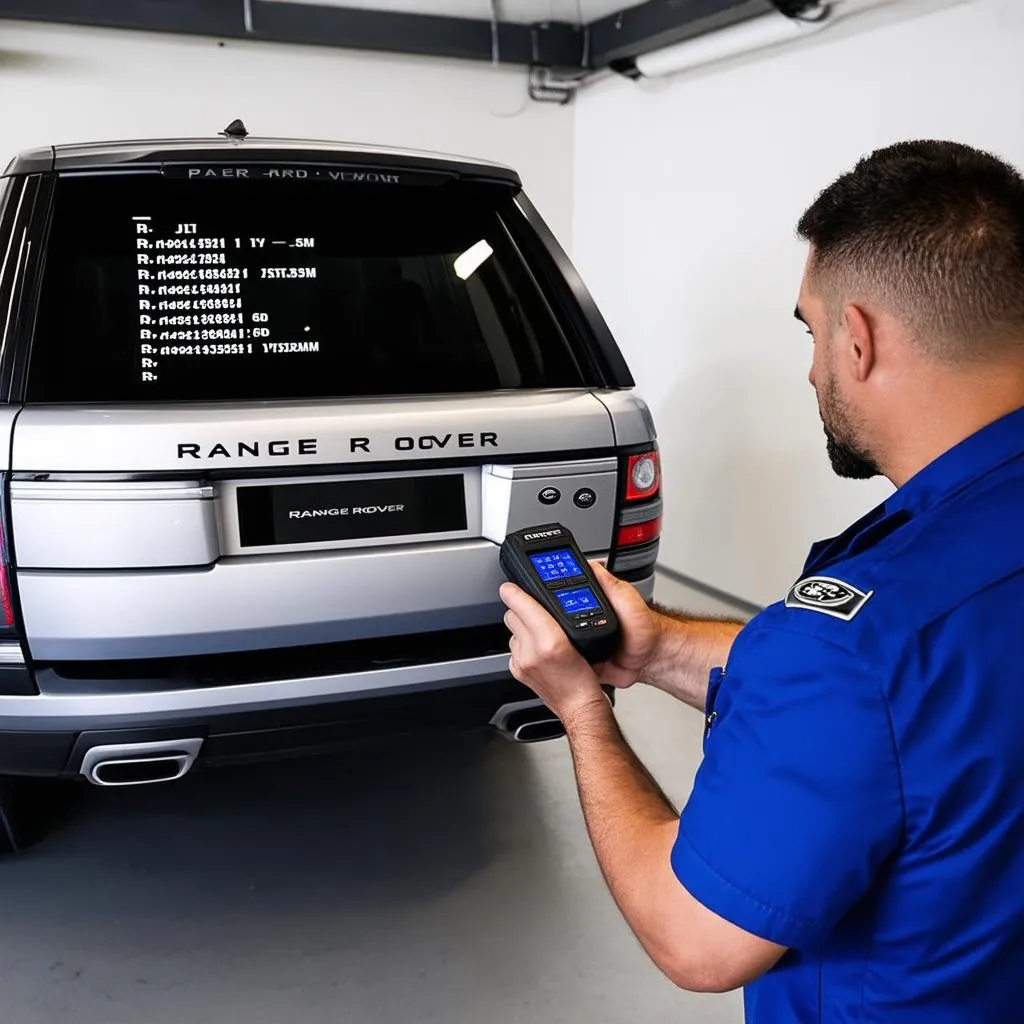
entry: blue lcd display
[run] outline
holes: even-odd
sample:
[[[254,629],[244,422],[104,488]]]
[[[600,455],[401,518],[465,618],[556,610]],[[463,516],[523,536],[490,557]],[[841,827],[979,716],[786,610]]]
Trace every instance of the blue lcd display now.
[[[565,549],[529,555],[530,559],[541,580],[545,583],[584,576],[583,571],[570,550]]]
[[[588,587],[583,587],[557,591],[555,594],[567,615],[586,611],[599,610],[601,606],[592,589]]]

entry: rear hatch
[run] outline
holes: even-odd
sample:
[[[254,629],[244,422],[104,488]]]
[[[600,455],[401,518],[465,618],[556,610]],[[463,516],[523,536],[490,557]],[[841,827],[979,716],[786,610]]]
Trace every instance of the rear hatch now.
[[[610,413],[590,390],[610,384],[599,357],[572,327],[522,244],[527,226],[512,185],[411,169],[331,176],[322,163],[313,178],[267,165],[248,177],[223,164],[210,176],[165,161],[159,168],[56,174],[34,340],[12,446],[10,505],[17,592],[30,653],[38,662],[170,658],[467,628],[500,621],[496,544],[506,530],[557,519],[571,526],[588,552],[606,552],[613,539],[619,467]]]

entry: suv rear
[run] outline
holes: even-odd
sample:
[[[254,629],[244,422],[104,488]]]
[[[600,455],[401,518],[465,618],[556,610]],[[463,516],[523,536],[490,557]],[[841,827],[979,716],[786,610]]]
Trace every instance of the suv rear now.
[[[525,739],[556,731],[544,707],[508,676],[497,548],[506,531],[556,519],[573,529],[582,547],[650,596],[661,525],[654,428],[613,339],[564,254],[508,168],[448,157],[320,143],[229,138],[59,147],[22,154],[0,178],[0,425],[2,482],[0,668],[0,775],[84,776],[99,784],[120,784],[177,778],[195,763],[323,747],[366,733],[494,724]]]

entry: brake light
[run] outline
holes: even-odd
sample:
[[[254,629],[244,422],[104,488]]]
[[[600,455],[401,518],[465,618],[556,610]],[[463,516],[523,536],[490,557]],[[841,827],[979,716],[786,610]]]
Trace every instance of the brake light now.
[[[9,627],[14,626],[14,616],[13,607],[8,580],[7,568],[6,564],[0,564],[0,600],[2,603],[3,625]]]
[[[617,537],[617,546],[621,548],[651,543],[660,536],[663,518],[659,515],[651,520],[631,525],[620,526]]]
[[[0,512],[0,605],[2,603],[3,627],[13,627],[15,622],[13,604],[8,575],[8,556],[6,538],[6,521],[1,509]],[[0,503],[2,503],[5,482],[5,476],[0,473]]]
[[[626,501],[630,502],[652,498],[658,492],[660,485],[660,458],[656,449],[649,452],[629,456],[627,465],[626,482]]]

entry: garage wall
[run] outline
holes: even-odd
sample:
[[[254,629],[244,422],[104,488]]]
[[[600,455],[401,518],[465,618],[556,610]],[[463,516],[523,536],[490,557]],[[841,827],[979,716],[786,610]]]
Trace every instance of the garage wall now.
[[[116,138],[212,135],[240,116],[253,134],[335,139],[447,151],[510,163],[519,170],[533,199],[562,239],[570,234],[574,119],[572,109],[527,102],[525,71],[480,64],[261,43],[196,38],[0,21],[0,167],[13,152],[35,145]]]
[[[805,381],[811,358],[810,342],[792,316],[804,255],[793,225],[817,191],[870,149],[907,137],[948,137],[990,148],[1024,168],[1024,10],[1018,0],[978,0],[962,6],[841,36],[839,25],[789,49],[678,77],[660,86],[616,79],[589,87],[578,100],[574,257],[617,334],[657,420],[665,463],[667,514],[662,559],[666,567],[753,602],[777,600],[797,575],[810,540],[837,532],[892,490],[884,482],[858,483],[837,480],[830,472],[812,390]]]

